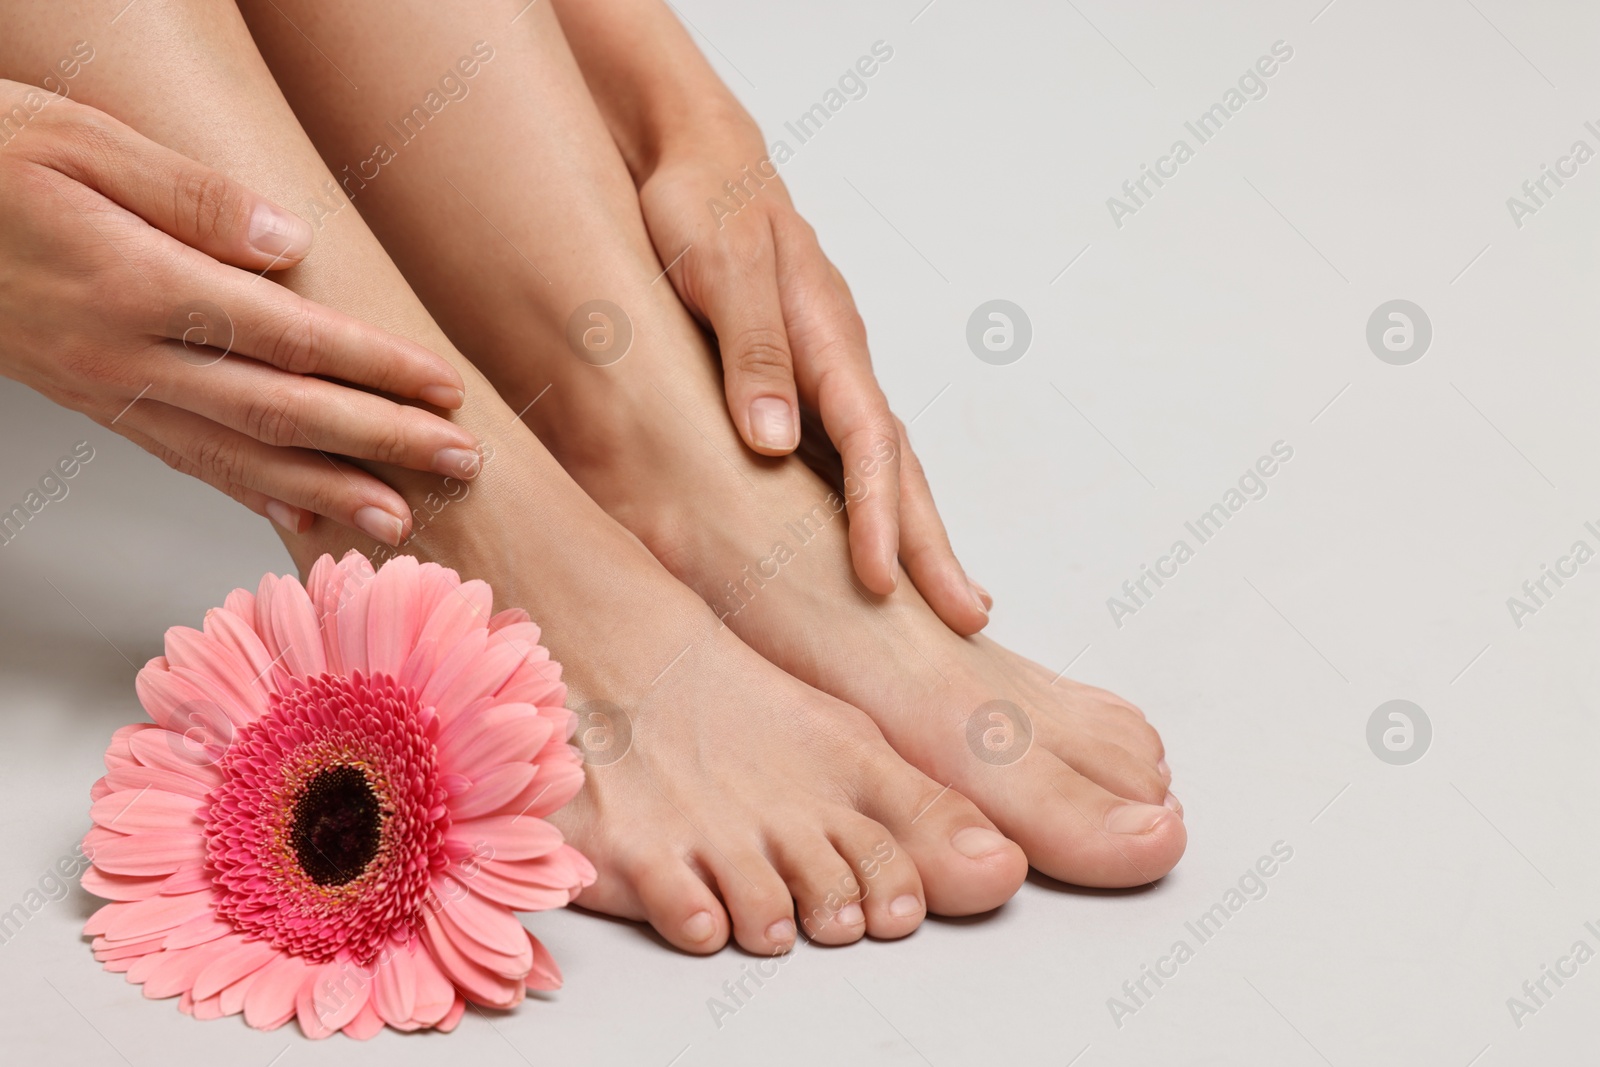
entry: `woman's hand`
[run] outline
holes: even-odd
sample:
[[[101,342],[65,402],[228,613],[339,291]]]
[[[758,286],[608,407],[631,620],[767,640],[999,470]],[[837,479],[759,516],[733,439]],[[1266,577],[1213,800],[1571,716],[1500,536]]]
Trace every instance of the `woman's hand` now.
[[[283,527],[302,532],[321,514],[395,546],[410,529],[410,511],[400,495],[371,474],[326,453],[460,477],[475,476],[479,462],[475,438],[438,415],[325,379],[331,378],[449,410],[461,406],[463,381],[446,361],[420,346],[302,298],[263,276],[301,261],[314,234],[308,222],[91,108],[17,82],[0,83],[0,372],[126,436],[177,469],[203,479]]]
[[[893,415],[872,370],[863,323],[844,278],[824,254],[811,227],[799,216],[752,123],[742,116],[709,121],[661,145],[639,190],[643,215],[658,254],[685,305],[712,329],[719,342],[730,414],[748,446],[766,455],[788,454],[801,443],[801,404],[815,413],[840,458],[850,518],[851,554],[858,577],[875,594],[892,592],[901,560],[927,602],[954,631],[969,635],[985,626],[993,599],[968,578],[953,553],[922,468],[910,448],[904,425]]]

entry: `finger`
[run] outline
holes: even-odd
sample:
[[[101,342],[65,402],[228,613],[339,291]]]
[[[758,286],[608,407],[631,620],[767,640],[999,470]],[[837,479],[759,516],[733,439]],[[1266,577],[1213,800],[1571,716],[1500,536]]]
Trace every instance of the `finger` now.
[[[800,392],[819,415],[828,437],[840,453],[844,488],[850,520],[849,535],[852,561],[858,576],[871,592],[886,595],[896,587],[899,571],[900,438],[898,426],[871,369],[864,326],[842,278],[824,255],[809,226],[797,218],[774,228],[780,283],[789,337],[793,345]]]
[[[400,494],[366,471],[306,449],[273,447],[194,413],[146,398],[131,408],[118,422],[145,438],[138,442],[171,466],[226,491],[238,486],[251,496],[233,496],[294,533],[310,528],[297,512],[324,516],[391,546],[397,546],[410,534],[411,511]],[[287,505],[287,509],[269,507],[268,501]]]
[[[956,558],[943,522],[936,509],[924,469],[912,450],[902,424],[900,428],[901,444],[900,557],[917,588],[929,605],[952,630],[964,636],[977,632],[987,625],[992,601],[987,592],[969,578]]]
[[[427,348],[349,315],[310,301],[279,285],[209,262],[197,253],[183,250],[174,266],[188,278],[206,279],[201,287],[210,300],[192,301],[161,322],[151,324],[157,334],[181,341],[191,349],[207,348],[242,354],[296,374],[325,376],[449,410],[460,408],[464,398],[462,377],[447,361]]]
[[[245,358],[229,356],[202,363],[197,357],[210,350],[188,351],[179,343],[169,341],[156,344],[157,356],[150,373],[153,380],[149,398],[185,409],[270,445],[306,448],[460,478],[474,477],[481,463],[476,440],[467,431],[432,413],[340,384],[288,372]]]
[[[253,270],[280,269],[301,261],[313,245],[313,227],[303,219],[226,176],[153,141],[103,112],[63,99],[58,114],[70,136],[52,138],[43,162],[137,214],[152,226],[220,261]]]
[[[766,455],[783,455],[793,451],[800,439],[800,426],[793,365],[777,281],[775,255],[768,232],[763,230],[759,241],[708,258],[709,265],[690,268],[700,277],[690,283],[718,341],[724,370],[725,389],[729,410],[742,437],[753,450]]]

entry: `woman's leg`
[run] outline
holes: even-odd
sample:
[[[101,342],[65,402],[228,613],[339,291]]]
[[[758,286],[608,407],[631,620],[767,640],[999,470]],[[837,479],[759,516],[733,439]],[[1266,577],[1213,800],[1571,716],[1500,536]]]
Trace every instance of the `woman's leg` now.
[[[547,4],[524,7],[524,0],[441,0],[395,15],[392,5],[363,0],[332,6],[304,0],[243,0],[248,20],[324,157],[351,180],[357,203],[439,322],[516,405],[541,398],[524,416],[575,478],[755,648],[796,676],[868,710],[900,753],[939,781],[966,792],[1047,874],[1095,886],[1137,884],[1165,874],[1182,854],[1186,838],[1158,737],[1138,711],[1115,695],[1065,680],[981,637],[960,639],[939,621],[904,576],[893,596],[871,600],[851,582],[845,519],[827,502],[828,489],[796,459],[769,460],[746,451],[731,425],[707,342],[674,295],[642,225],[636,193]],[[611,302],[631,327],[631,346],[619,363],[574,346],[573,326],[597,299]],[[482,61],[457,67],[479,41]]]
[[[437,478],[381,469],[419,513],[419,531],[407,549],[493,583],[500,601],[529,609],[565,670],[574,706],[602,699],[624,708],[632,726],[632,748],[614,764],[590,767],[584,792],[556,819],[601,872],[580,902],[617,915],[648,919],[671,943],[696,952],[717,948],[731,932],[750,951],[779,951],[792,943],[794,907],[820,940],[853,940],[864,931],[896,937],[915,927],[927,907],[957,913],[993,907],[1013,893],[1023,874],[1022,858],[970,804],[948,797],[919,820],[916,816],[941,787],[899,760],[862,714],[791,679],[745,647],[631,537],[584,495],[435,325],[325,168],[275,85],[236,9],[204,0],[144,0],[117,13],[121,0],[88,8],[11,3],[0,40],[0,76],[38,83],[77,40],[89,42],[95,54],[70,85],[73,97],[301,212],[316,226],[315,246],[303,264],[278,276],[297,292],[429,346],[457,364],[467,384],[467,402],[455,416],[494,451],[469,492],[444,494]],[[356,542],[321,520],[308,535],[285,537],[299,566]],[[130,267],[128,285],[143,284]]]

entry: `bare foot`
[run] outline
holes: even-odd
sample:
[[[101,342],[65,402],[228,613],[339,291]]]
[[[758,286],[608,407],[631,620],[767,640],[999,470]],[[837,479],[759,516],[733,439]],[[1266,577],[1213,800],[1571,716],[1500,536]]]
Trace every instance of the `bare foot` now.
[[[582,495],[507,411],[509,428],[465,500],[445,505],[407,550],[491,582],[500,605],[528,607],[565,672],[570,705],[581,715],[577,741],[588,748],[587,782],[575,800],[552,819],[596,866],[598,878],[577,903],[615,916],[648,921],[671,943],[690,952],[714,952],[731,936],[749,952],[771,953],[791,947],[799,928],[823,944],[906,935],[929,912],[958,916],[995,908],[1014,893],[1026,871],[1024,857],[974,806],[905,763],[862,712],[795,680],[749,649],[637,542]]]
[[[595,370],[587,367],[558,368],[557,383],[569,400],[589,392],[602,399],[553,408],[539,432],[590,494],[635,533],[748,644],[791,674],[868,712],[900,755],[938,782],[968,796],[1046,874],[1071,883],[1106,887],[1145,884],[1169,872],[1184,852],[1186,833],[1158,735],[1135,706],[1110,692],[1064,679],[983,637],[959,638],[934,615],[902,572],[897,590],[886,598],[869,595],[852,579],[846,519],[829,487],[799,460],[760,457],[743,448],[724,409],[721,391],[704,347],[642,352],[630,372],[603,381],[562,378]]]

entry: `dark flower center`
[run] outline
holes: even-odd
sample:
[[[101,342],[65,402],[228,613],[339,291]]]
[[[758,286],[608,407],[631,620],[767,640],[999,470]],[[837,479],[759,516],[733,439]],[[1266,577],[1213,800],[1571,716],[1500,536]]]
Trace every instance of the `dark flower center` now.
[[[321,886],[340,886],[359,877],[376,854],[380,843],[382,820],[377,798],[362,770],[351,766],[337,766],[320,772],[310,780],[295,803],[291,824],[291,845],[301,867],[314,883]]]

